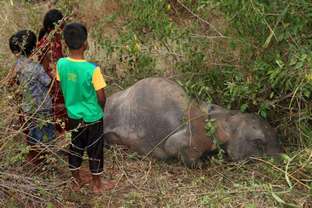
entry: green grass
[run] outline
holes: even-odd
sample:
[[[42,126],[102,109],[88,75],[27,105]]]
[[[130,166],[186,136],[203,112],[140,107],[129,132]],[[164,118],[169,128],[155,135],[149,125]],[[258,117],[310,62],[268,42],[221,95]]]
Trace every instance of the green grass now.
[[[289,62],[282,52],[287,45],[287,41],[280,43],[271,40],[266,48],[262,47],[269,34],[265,23],[263,28],[250,27],[249,30],[258,30],[266,36],[260,38],[252,36],[253,32],[246,29],[249,24],[263,20],[265,15],[256,16],[251,5],[246,1],[240,1],[243,10],[235,9],[242,23],[236,22],[232,12],[233,1],[192,1],[108,0],[76,1],[60,0],[56,6],[68,14],[75,10],[73,21],[82,21],[87,25],[90,32],[88,57],[100,64],[105,71],[106,78],[109,84],[108,94],[125,88],[145,77],[154,76],[165,76],[179,81],[189,95],[197,99],[212,102],[235,109],[250,112],[257,112],[268,120],[278,130],[286,151],[284,157],[275,159],[269,158],[256,158],[238,163],[227,162],[218,157],[210,159],[202,169],[188,169],[178,162],[174,161],[166,163],[148,158],[142,162],[142,157],[121,148],[113,148],[105,152],[105,170],[104,179],[117,181],[116,187],[100,196],[93,196],[86,185],[80,193],[72,193],[69,188],[70,178],[66,157],[58,152],[67,141],[59,138],[55,146],[51,146],[46,162],[37,167],[26,165],[24,160],[29,148],[23,143],[23,136],[19,133],[7,128],[12,120],[17,119],[17,111],[8,98],[10,92],[1,84],[2,98],[0,102],[1,133],[0,142],[0,205],[5,207],[161,207],[312,207],[312,196],[311,104],[309,95],[310,83],[304,76],[311,72],[311,56],[309,52],[309,44],[305,44],[302,50],[292,46],[287,52],[293,60]],[[21,28],[29,28],[38,31],[42,17],[47,8],[42,4],[21,3],[15,0],[13,5],[8,1],[1,1],[1,42],[6,43],[11,34]],[[5,76],[14,63],[7,44],[1,44],[0,49],[0,61],[1,77]],[[279,7],[274,4],[272,8],[265,8],[264,14]],[[271,24],[277,19],[273,16],[266,20]],[[255,15],[244,22],[244,15],[251,15]],[[299,22],[301,27],[306,31],[305,23]],[[297,5],[290,4],[289,8],[296,9]],[[257,0],[248,2],[256,2],[256,6],[262,7]],[[216,30],[225,36],[220,38]],[[79,2],[79,11],[74,8]],[[208,26],[207,22],[215,27]]]

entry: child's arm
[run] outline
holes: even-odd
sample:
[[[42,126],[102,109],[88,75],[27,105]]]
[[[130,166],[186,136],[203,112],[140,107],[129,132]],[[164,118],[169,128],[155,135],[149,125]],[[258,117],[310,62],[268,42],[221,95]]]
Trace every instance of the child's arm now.
[[[37,67],[37,78],[38,80],[43,86],[48,87],[49,87],[50,83],[51,85],[52,80],[48,74],[46,72],[42,65],[38,64]]]
[[[101,89],[96,91],[97,95],[98,101],[103,110],[104,110],[106,102],[106,97],[104,88]]]
[[[45,54],[42,58],[42,60],[40,60],[43,67],[48,74],[53,80],[55,76],[54,77],[53,68],[51,72],[50,69],[51,68],[53,67],[50,66],[52,61],[51,56],[51,55],[52,54],[49,53]]]
[[[106,101],[105,91],[104,88],[106,87],[106,83],[99,67],[97,67],[94,72],[93,74],[92,81],[94,88],[96,91],[99,105],[102,107],[102,108],[104,112],[104,109]]]

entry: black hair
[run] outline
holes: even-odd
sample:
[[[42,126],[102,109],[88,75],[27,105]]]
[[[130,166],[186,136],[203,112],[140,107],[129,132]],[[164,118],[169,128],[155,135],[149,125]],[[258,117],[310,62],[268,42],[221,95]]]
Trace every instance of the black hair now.
[[[87,30],[85,26],[79,23],[69,23],[71,24],[67,24],[64,29],[64,39],[69,49],[74,50],[80,49],[83,45],[87,39],[88,33],[87,35]]]
[[[63,15],[62,12],[56,9],[51,9],[53,10],[50,10],[45,14],[43,22],[43,26],[40,30],[39,35],[39,40],[41,40],[43,36],[52,30],[55,29],[55,25],[58,24],[59,21],[63,19]]]
[[[35,33],[29,30],[21,30],[11,36],[9,40],[9,45],[12,52],[12,53],[17,54],[19,53],[25,56],[30,56],[33,50],[36,46],[37,39]]]

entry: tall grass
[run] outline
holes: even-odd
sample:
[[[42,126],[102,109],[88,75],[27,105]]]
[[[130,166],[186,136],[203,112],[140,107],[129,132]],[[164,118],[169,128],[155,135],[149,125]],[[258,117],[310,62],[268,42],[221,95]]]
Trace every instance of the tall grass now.
[[[88,58],[97,62],[104,68],[109,87],[109,94],[127,87],[142,78],[150,76],[164,76],[177,80],[193,98],[249,112],[256,112],[278,129],[287,154],[280,161],[269,158],[256,158],[238,163],[229,163],[214,157],[207,163],[207,168],[199,170],[190,170],[177,163],[164,163],[150,159],[143,160],[138,156],[121,148],[113,148],[105,152],[106,170],[104,177],[116,180],[117,184],[115,189],[95,198],[85,187],[80,193],[72,193],[68,186],[70,179],[65,157],[57,152],[65,145],[51,144],[46,147],[49,153],[44,163],[34,167],[24,162],[25,157],[29,150],[24,143],[22,134],[15,131],[10,124],[18,117],[18,109],[12,103],[10,90],[1,84],[2,98],[0,102],[1,129],[0,146],[0,206],[7,207],[248,207],[308,207],[312,205],[311,192],[312,153],[311,104],[311,47],[309,38],[310,30],[310,11],[311,3],[307,0],[285,3],[281,0],[271,4],[267,1],[185,0],[117,0],[74,0],[59,0],[57,7],[67,14],[74,12],[74,21],[81,21],[86,24],[90,32]],[[20,29],[38,30],[47,7],[43,3],[36,4],[23,1],[1,1],[0,22],[2,26],[0,30],[0,61],[1,77],[5,76],[13,65],[14,59],[6,43],[11,34]]]

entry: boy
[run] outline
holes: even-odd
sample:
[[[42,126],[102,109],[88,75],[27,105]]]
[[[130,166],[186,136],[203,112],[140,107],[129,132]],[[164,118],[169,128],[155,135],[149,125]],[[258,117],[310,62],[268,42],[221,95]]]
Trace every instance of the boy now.
[[[51,79],[40,64],[33,62],[30,58],[32,52],[36,45],[36,35],[31,31],[27,30],[23,30],[13,34],[9,40],[9,45],[12,52],[17,58],[17,61],[14,70],[14,78],[21,90],[22,100],[21,108],[24,114],[23,120],[28,123],[25,133],[27,134],[27,143],[33,146],[29,153],[27,158],[29,162],[36,163],[34,159],[38,156],[38,152],[35,149],[34,145],[43,142],[44,139],[51,140],[55,137],[55,130],[53,124],[46,122],[47,118],[51,117],[52,113],[52,103],[51,98],[48,93],[51,82]]]
[[[92,174],[92,179],[91,186],[94,193],[99,193],[103,191],[101,177],[103,170],[103,124],[104,108],[106,100],[104,88],[107,87],[99,67],[94,64],[89,62],[84,59],[84,51],[88,48],[87,39],[87,29],[82,25],[78,23],[72,23],[65,26],[64,31],[64,36],[65,42],[69,49],[69,57],[59,59],[57,63],[57,78],[60,82],[61,90],[64,96],[65,101],[65,105],[69,119],[69,129],[72,130],[72,140],[70,148],[69,161],[69,167],[75,180],[73,184],[73,189],[78,192],[81,186],[85,183],[81,178],[79,171],[82,161],[84,150],[86,149],[89,159],[89,167]]]

